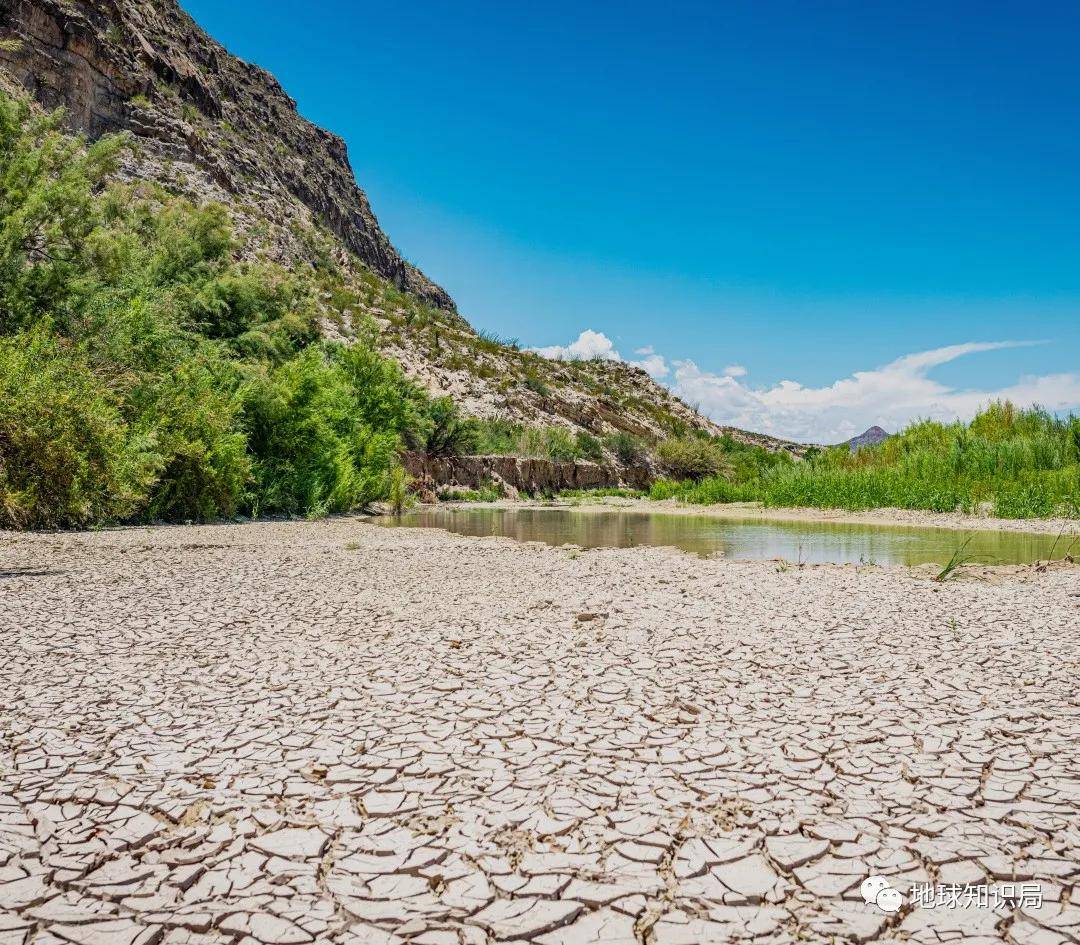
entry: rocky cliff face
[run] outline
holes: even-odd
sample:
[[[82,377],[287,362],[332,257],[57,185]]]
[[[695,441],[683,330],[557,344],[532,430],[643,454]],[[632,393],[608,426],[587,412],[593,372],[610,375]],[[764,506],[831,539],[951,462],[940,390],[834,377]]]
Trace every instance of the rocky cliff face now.
[[[172,174],[182,165],[188,189],[251,204],[281,221],[319,222],[372,269],[402,289],[444,310],[455,307],[448,294],[401,258],[379,226],[366,197],[355,183],[343,140],[301,118],[294,103],[271,74],[233,56],[201,30],[174,0],[0,0],[0,65],[46,107],[65,106],[73,127],[93,137],[121,130],[133,131],[157,178],[167,163]],[[286,241],[281,254],[303,252]]]

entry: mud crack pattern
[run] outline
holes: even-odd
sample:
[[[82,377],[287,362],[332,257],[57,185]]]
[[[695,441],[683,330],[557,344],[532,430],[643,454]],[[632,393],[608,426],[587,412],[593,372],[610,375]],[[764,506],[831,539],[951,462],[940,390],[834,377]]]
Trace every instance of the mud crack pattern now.
[[[1080,715],[1080,581],[1076,568],[1019,571],[939,586],[909,571],[709,561],[658,548],[578,552],[340,521],[122,530],[83,535],[0,536],[0,943],[47,945],[371,944],[482,945],[510,940],[550,945],[680,945],[894,940],[1045,945],[1080,942]],[[905,893],[913,883],[1039,882],[1043,904],[992,910],[904,908],[891,917],[862,902],[858,885],[874,872]]]

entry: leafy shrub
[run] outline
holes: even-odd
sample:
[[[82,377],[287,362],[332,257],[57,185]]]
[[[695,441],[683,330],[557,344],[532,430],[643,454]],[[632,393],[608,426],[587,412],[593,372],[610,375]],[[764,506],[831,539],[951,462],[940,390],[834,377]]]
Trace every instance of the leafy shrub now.
[[[125,139],[106,137],[91,145],[60,132],[63,113],[37,114],[27,101],[0,93],[0,331],[9,332],[31,324],[39,310],[62,304],[79,272],[80,248],[98,223],[93,188],[115,164],[117,155]]]
[[[462,417],[457,407],[448,396],[432,400],[427,413],[429,424],[427,428],[424,443],[424,451],[430,456],[449,456],[466,455],[476,451],[478,440],[476,426],[471,420]]]
[[[95,376],[79,350],[42,330],[0,338],[0,526],[20,528],[47,528],[85,525],[99,520],[125,517],[138,511],[156,460],[148,445],[126,425],[118,398]]]
[[[576,450],[579,458],[593,462],[603,462],[605,458],[603,447],[599,439],[585,431],[579,431],[576,435]]]
[[[206,365],[193,360],[179,365],[170,373],[160,378],[141,398],[141,414],[139,422],[157,458],[156,475],[142,513],[142,518],[178,521],[201,520],[233,515],[244,500],[246,487],[251,476],[251,463],[244,434],[238,427],[239,401],[222,387],[219,380]]]
[[[395,432],[374,429],[366,420],[359,398],[346,373],[319,348],[310,348],[288,362],[252,377],[242,388],[243,422],[254,464],[254,506],[260,513],[279,512],[318,515],[360,507],[385,496],[400,442]]]
[[[605,437],[603,441],[605,448],[611,452],[623,466],[629,466],[640,465],[648,459],[649,454],[648,447],[642,439],[624,431],[619,431]]]
[[[693,437],[664,439],[659,445],[657,452],[658,458],[668,472],[677,479],[698,481],[710,476],[717,476],[726,464],[723,450],[719,445],[708,439]]]
[[[395,514],[399,514],[416,503],[416,498],[410,491],[411,479],[401,466],[395,466],[388,472],[385,500],[389,503]]]

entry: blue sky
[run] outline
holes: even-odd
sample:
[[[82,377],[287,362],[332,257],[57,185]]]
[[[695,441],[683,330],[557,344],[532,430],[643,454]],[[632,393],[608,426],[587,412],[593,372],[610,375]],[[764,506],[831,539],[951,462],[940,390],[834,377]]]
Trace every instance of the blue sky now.
[[[768,396],[782,380],[820,391],[916,352],[975,343],[1040,340],[1047,344],[967,351],[928,369],[937,386],[900,411],[881,393],[845,416],[848,425],[960,410],[949,397],[976,392],[1059,393],[1057,408],[1080,402],[1080,55],[1080,8],[1066,4],[872,3],[430,3],[396,4],[310,0],[301,7],[283,0],[184,0],[185,9],[233,52],[274,72],[305,116],[345,137],[356,174],[398,249],[449,290],[472,323],[538,346],[567,345],[587,329],[603,335],[623,358],[649,346],[665,358],[665,380],[682,392],[675,364],[692,362],[699,378],[738,364],[738,391],[697,390],[704,410],[808,439],[844,432],[809,409],[798,423],[769,415]],[[728,394],[758,404],[739,415]],[[1023,382],[1033,376],[1059,378],[1047,387]]]

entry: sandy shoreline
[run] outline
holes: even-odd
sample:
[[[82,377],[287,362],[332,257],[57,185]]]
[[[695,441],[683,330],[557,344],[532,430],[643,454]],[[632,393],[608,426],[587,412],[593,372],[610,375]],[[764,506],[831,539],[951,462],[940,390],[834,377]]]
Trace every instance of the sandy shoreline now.
[[[772,562],[703,559],[662,548],[571,550],[341,519],[0,536],[0,940],[179,945],[330,942],[340,945],[490,945],[512,939],[547,945],[694,945],[746,940],[784,945],[841,938],[1042,943],[1080,922],[1077,898],[1080,723],[1073,694],[1080,653],[1080,571],[1076,567],[1026,568],[939,585],[912,570],[826,566],[784,570]],[[906,894],[918,882],[992,883],[1013,875],[1041,884],[1042,908],[903,909],[891,916],[862,901],[858,885],[875,872]]]
[[[609,511],[613,509],[646,513],[695,516],[729,519],[758,519],[768,521],[797,521],[901,527],[935,528],[963,531],[1008,531],[1034,534],[1063,535],[1080,535],[1080,521],[1060,518],[1044,519],[1004,519],[986,516],[887,508],[856,512],[834,509],[804,508],[765,508],[759,503],[733,503],[710,505],[694,505],[671,500],[658,501],[612,497],[583,499],[527,500],[503,500],[492,502],[448,503],[467,507],[520,508],[556,508],[571,507],[578,511]]]

